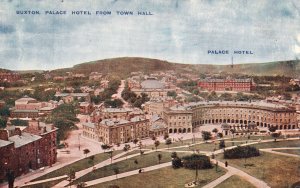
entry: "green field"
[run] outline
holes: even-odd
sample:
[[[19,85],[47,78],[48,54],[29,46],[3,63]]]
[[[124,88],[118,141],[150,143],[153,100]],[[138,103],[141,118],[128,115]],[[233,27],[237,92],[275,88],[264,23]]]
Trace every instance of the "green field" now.
[[[273,150],[275,151],[285,153],[297,155],[300,155],[300,149],[281,149],[279,150]]]
[[[171,153],[167,152],[152,152],[152,153],[141,155],[143,156],[138,156],[114,163],[110,165],[108,165],[87,174],[75,181],[75,184],[79,182],[85,182],[104,177],[112,175],[114,175],[114,169],[117,168],[119,169],[119,173],[121,173],[134,170],[138,170],[138,169],[147,167],[159,164],[158,158],[158,154],[161,154],[162,156],[160,163],[170,162],[171,160]],[[179,157],[187,155],[189,155],[185,153],[178,153]],[[135,164],[134,160],[138,160],[138,164]]]
[[[215,187],[216,188],[254,188],[256,187],[247,181],[236,175],[234,175],[230,177]]]
[[[241,170],[253,176],[266,182],[273,188],[280,188],[287,187],[298,181],[299,181],[299,169],[300,159],[295,157],[290,157],[263,152],[261,152],[261,156],[257,157],[248,158],[245,163],[245,159],[226,159],[228,162],[228,164]],[[224,162],[223,154],[217,156],[217,160],[218,159]],[[245,169],[244,164],[247,164]]]
[[[192,139],[186,139],[188,140],[177,141],[173,141],[172,139],[172,144],[169,145],[170,149],[171,147],[175,147],[182,146],[192,144]],[[165,144],[165,141],[160,141],[160,145],[157,148],[157,149],[168,148],[168,145]],[[144,146],[143,149],[155,149],[154,142],[153,140],[153,144],[149,145],[148,144],[145,148]],[[197,143],[198,142],[203,142],[203,139],[201,138],[195,138],[195,142]]]
[[[193,181],[195,177],[195,170],[191,170],[182,168],[178,169],[174,169],[171,167],[166,167],[160,169],[135,175],[120,179],[92,186],[93,187],[102,188],[106,188],[112,185],[117,185],[121,188],[167,188],[184,187],[185,184]],[[212,169],[203,170],[199,170],[199,177],[201,184],[197,187],[201,187],[206,184],[212,181],[225,174],[225,169],[220,169],[217,173],[213,167]]]
[[[70,169],[74,169],[75,171],[79,171],[93,166],[93,164],[88,155],[88,157],[73,163],[61,168],[51,172],[33,180],[31,181],[35,181],[42,180],[59,176],[65,175],[69,173]],[[94,163],[95,164],[97,164],[105,160],[110,158],[110,154],[106,153],[101,153],[96,155],[95,154]],[[118,150],[113,152],[113,155],[116,155],[122,152],[123,151]]]
[[[295,140],[287,141],[289,140],[285,140],[283,141],[279,141],[273,142],[275,141],[264,143],[259,143],[252,146],[254,146],[259,149],[269,148],[273,148],[288,147],[299,147],[300,145],[300,140]]]

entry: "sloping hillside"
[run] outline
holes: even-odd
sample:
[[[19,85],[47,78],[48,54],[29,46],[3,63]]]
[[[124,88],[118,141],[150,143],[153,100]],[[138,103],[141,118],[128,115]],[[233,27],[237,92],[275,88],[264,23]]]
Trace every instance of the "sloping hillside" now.
[[[132,72],[143,71],[141,72],[150,73],[156,71],[160,71],[173,70],[177,72],[183,72],[206,73],[219,73],[223,72],[230,73],[238,73],[252,75],[279,75],[300,76],[300,61],[298,60],[263,63],[243,64],[237,64],[232,67],[231,65],[226,65],[190,64],[185,64],[173,63],[156,59],[143,58],[137,57],[123,57],[121,58],[117,58],[107,59],[84,63],[76,65],[72,68],[55,70],[54,72],[60,73],[70,71],[77,73],[83,73],[87,74],[91,72],[99,72],[105,74],[109,74],[118,75],[122,77],[127,76]]]

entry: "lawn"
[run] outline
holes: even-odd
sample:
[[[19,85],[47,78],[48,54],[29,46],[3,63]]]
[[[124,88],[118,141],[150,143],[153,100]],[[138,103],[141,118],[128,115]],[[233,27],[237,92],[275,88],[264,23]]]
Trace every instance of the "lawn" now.
[[[90,156],[89,156],[86,158],[73,163],[61,168],[51,172],[33,180],[31,181],[36,181],[46,179],[55,177],[67,174],[69,173],[70,169],[74,169],[75,171],[79,171],[90,167],[93,166],[93,162],[90,160]],[[95,156],[94,160],[94,164],[97,164],[105,160],[110,158],[110,154],[106,153],[101,153],[96,155]],[[113,152],[113,155],[116,155],[122,152],[123,151],[118,150]]]
[[[236,175],[234,175],[230,177],[215,187],[216,188],[242,188],[240,187],[245,188],[254,188],[256,187],[247,181]]]
[[[60,182],[65,180],[66,178],[64,179],[56,180],[44,183],[41,183],[33,185],[28,186],[24,186],[21,188],[49,188],[54,187],[54,185],[58,184]]]
[[[268,148],[272,148],[289,147],[299,147],[300,145],[300,140],[289,140],[291,141],[285,140],[287,141],[279,141],[273,142],[275,141],[264,143],[260,143],[253,145],[255,147],[259,149]]]
[[[171,167],[166,167],[160,169],[135,175],[104,183],[92,186],[98,188],[106,188],[112,185],[117,185],[121,188],[130,188],[128,187],[135,188],[165,188],[184,187],[185,184],[193,181],[195,177],[195,170],[191,170],[182,168],[178,169],[174,169]],[[199,170],[199,179],[202,180],[200,185],[197,187],[201,187],[210,182],[225,174],[224,169],[220,169],[217,173],[213,167],[212,169],[203,170]]]
[[[244,165],[246,160],[242,159],[227,159],[228,164],[240,169],[253,176],[266,182],[273,188],[281,188],[290,186],[295,182],[299,181],[299,169],[300,159],[295,157],[290,157],[263,152],[260,152],[262,156],[249,158],[246,161],[247,166],[246,169]],[[223,154],[217,156],[218,159],[224,162]]]
[[[135,154],[140,153],[140,150],[133,150],[126,153],[126,154],[121,156],[115,159],[117,159],[122,158],[127,156]]]
[[[87,174],[75,181],[75,185],[78,182],[85,182],[104,177],[112,175],[114,175],[114,169],[117,168],[119,169],[119,173],[121,173],[151,166],[159,164],[158,158],[158,154],[161,154],[162,156],[160,163],[170,162],[171,160],[171,153],[169,152],[154,152],[150,153],[141,155],[131,158],[115,163],[108,165]],[[176,154],[180,157],[183,156],[188,155],[190,154],[184,153],[180,153]],[[135,160],[137,160],[137,164],[136,165]]]
[[[169,145],[170,149],[172,147],[176,147],[186,145],[192,144],[192,139],[186,139],[188,140],[176,141],[174,142],[172,139],[172,144]],[[157,149],[168,148],[168,145],[165,144],[165,141],[160,141],[160,145],[157,148]],[[155,149],[154,142],[153,140],[153,144],[149,145],[148,144],[145,148],[144,146],[143,149]],[[197,142],[201,142],[204,140],[201,138],[195,138],[196,144]]]
[[[300,155],[300,149],[281,149],[279,150],[272,150],[275,151],[285,153],[297,155]]]
[[[200,152],[203,151],[214,151],[215,147],[218,151],[219,147],[218,149],[218,144],[219,142],[218,141],[216,142],[217,144],[211,143],[207,142],[209,143],[205,143],[197,144],[192,146],[181,148],[177,148],[173,150],[184,151],[199,150]],[[226,144],[226,141],[225,142]]]

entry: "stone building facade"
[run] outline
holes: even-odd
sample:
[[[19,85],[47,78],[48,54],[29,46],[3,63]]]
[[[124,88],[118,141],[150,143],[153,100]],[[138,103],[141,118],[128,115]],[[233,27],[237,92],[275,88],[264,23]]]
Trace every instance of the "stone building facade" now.
[[[245,79],[212,79],[208,78],[199,81],[198,86],[203,89],[211,91],[241,91],[239,92],[246,91],[250,91],[254,88],[254,84],[252,79],[249,78]]]
[[[125,143],[129,142],[136,138],[141,139],[145,138],[149,136],[149,121],[150,120],[139,117],[134,117],[129,120],[119,119],[105,119],[101,121],[97,126],[96,124],[96,133],[100,142],[102,142],[106,144],[110,144]]]
[[[53,125],[45,124],[40,122],[34,121],[30,121],[29,126],[22,131],[20,129],[13,126],[8,126],[6,130],[0,130],[0,179],[5,179],[6,172],[12,170],[16,176],[28,173],[31,169],[35,170],[45,166],[50,166],[57,161],[56,140],[56,133],[57,129]]]

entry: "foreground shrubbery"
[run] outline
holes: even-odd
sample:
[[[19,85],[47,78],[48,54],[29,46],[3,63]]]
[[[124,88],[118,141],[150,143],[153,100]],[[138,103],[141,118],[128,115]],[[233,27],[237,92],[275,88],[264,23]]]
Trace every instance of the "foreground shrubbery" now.
[[[187,156],[182,157],[182,166],[189,169],[197,169],[195,168],[202,169],[207,169],[212,168],[212,165],[208,156],[196,154],[191,154],[193,155]]]
[[[229,150],[225,150],[224,153],[224,158],[227,159],[233,159],[246,158],[258,156],[260,155],[259,150],[254,147],[250,146],[239,146],[237,147]]]

